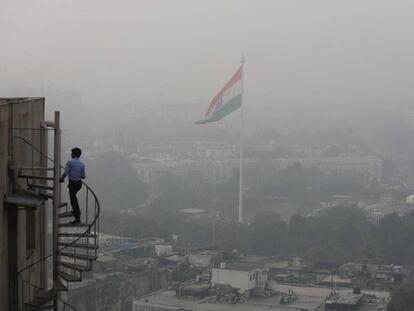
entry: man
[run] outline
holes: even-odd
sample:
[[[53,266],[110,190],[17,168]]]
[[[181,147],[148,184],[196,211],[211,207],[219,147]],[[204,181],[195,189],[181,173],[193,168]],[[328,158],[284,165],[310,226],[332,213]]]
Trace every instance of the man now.
[[[75,147],[71,151],[71,160],[67,161],[64,172],[60,178],[60,182],[64,182],[67,175],[69,181],[68,185],[69,191],[70,201],[72,208],[72,212],[75,219],[70,223],[75,225],[80,224],[80,218],[81,214],[78,201],[76,196],[78,192],[82,186],[82,179],[86,178],[85,173],[85,166],[80,160],[81,152],[80,148]]]

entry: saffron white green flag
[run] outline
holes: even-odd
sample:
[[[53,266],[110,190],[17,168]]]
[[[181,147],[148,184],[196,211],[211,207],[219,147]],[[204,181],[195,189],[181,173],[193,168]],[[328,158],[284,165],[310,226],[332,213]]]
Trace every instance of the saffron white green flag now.
[[[241,107],[242,95],[242,87],[241,83],[242,75],[242,65],[233,76],[226,84],[216,96],[212,99],[206,112],[203,119],[194,124],[203,124],[211,122],[215,122],[220,120],[227,115],[231,113]]]

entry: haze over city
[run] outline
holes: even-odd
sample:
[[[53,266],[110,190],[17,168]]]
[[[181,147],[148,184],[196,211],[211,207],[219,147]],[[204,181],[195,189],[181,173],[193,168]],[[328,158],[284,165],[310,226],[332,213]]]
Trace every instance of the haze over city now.
[[[0,289],[0,311],[70,310],[147,311],[187,310],[280,311],[413,311],[414,302],[414,143],[414,59],[414,3],[407,1],[366,0],[362,1],[236,0],[128,0],[118,1],[34,0],[0,1]]]

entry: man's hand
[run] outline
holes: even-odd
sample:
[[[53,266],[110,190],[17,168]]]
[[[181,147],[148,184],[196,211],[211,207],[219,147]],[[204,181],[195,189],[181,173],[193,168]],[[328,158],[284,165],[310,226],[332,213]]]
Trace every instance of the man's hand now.
[[[62,184],[65,180],[63,177],[60,177],[59,180]]]

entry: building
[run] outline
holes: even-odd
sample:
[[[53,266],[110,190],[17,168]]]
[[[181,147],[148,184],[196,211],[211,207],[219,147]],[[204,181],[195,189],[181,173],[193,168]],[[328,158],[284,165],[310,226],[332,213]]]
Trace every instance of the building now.
[[[257,288],[263,288],[266,286],[268,279],[268,269],[263,267],[259,267],[258,265],[253,263],[239,262],[233,262],[228,264],[222,263],[219,268],[212,268],[212,277],[211,281],[213,286],[222,285],[230,285],[231,287],[239,289],[239,291],[244,292],[250,292]]]
[[[234,161],[230,160],[194,160],[190,159],[182,160],[178,160],[171,158],[160,159],[154,158],[142,158],[132,162],[133,165],[142,181],[148,184],[152,184],[157,182],[161,178],[167,174],[171,174],[174,176],[182,178],[186,178],[190,176],[200,176],[204,181],[212,183],[219,182],[231,177],[235,166]]]
[[[379,310],[378,307],[383,307],[389,300],[390,296],[388,292],[362,292],[354,299],[354,294],[352,289],[341,289],[332,294],[330,289],[319,287],[305,286],[277,285],[277,293],[269,297],[251,297],[246,300],[240,300],[237,302],[218,299],[215,293],[207,297],[201,298],[206,295],[206,291],[202,284],[197,285],[199,286],[185,287],[188,293],[183,296],[178,296],[176,291],[170,289],[157,291],[134,300],[133,303],[133,311],[169,311],[173,310],[210,311],[224,311],[228,310],[237,311],[275,311],[298,310],[319,311],[325,309],[328,302],[328,311],[334,311],[333,307],[341,306],[342,304],[354,306],[356,303],[360,309],[350,309],[348,310],[370,311]],[[284,299],[291,293],[292,299]],[[190,293],[195,296],[189,297]],[[341,311],[347,309],[336,309]]]
[[[340,287],[345,288],[352,288],[353,284],[352,282],[352,278],[340,275],[329,275],[331,276],[327,276],[319,283],[322,287],[323,286],[334,288]]]
[[[191,265],[202,268],[206,268],[210,266],[213,262],[215,259],[220,257],[220,253],[213,251],[202,251],[200,252],[187,254],[188,261]]]
[[[328,299],[325,303],[325,311],[355,311],[359,310],[363,302],[363,295],[361,294],[350,294],[346,295],[334,295]]]
[[[23,180],[15,180],[12,166],[41,166],[44,162],[38,154],[33,154],[31,149],[26,146],[19,137],[30,140],[36,147],[46,153],[47,148],[45,142],[40,139],[32,139],[30,131],[19,130],[23,128],[40,128],[40,124],[44,119],[44,98],[0,98],[0,223],[0,255],[1,259],[0,270],[0,304],[4,310],[17,310],[19,303],[19,292],[18,271],[45,256],[46,252],[46,238],[47,230],[45,206],[45,202],[20,191],[23,186]],[[46,283],[46,265],[37,265],[25,273],[24,278],[30,278],[32,283],[43,287]],[[20,200],[27,200],[26,206],[16,205]],[[26,301],[30,297],[20,297],[20,300]]]
[[[56,111],[54,121],[45,121],[45,98],[0,98],[0,230],[2,230],[0,240],[0,304],[3,310],[52,310],[57,311],[71,306],[62,298],[62,293],[68,291],[71,284],[82,280],[82,273],[91,271],[93,261],[97,260],[98,238],[98,223],[100,207],[99,202],[92,189],[84,183],[83,189],[86,193],[85,200],[81,202],[83,209],[82,225],[75,225],[69,222],[73,216],[68,210],[68,204],[61,201],[61,184],[59,180],[61,173],[61,144],[60,113]],[[52,249],[48,249],[47,237],[48,227],[47,223],[48,213],[53,220]],[[53,157],[48,156],[48,137],[53,131]],[[48,270],[48,261],[49,257],[53,263]]]
[[[168,256],[172,254],[173,250],[171,245],[155,245],[154,248],[155,248],[155,252],[157,255],[158,256]]]
[[[412,194],[406,198],[406,203],[409,204],[413,205],[414,203],[414,193]]]
[[[382,163],[380,158],[373,156],[346,156],[341,157],[322,157],[318,158],[314,157],[306,158],[283,158],[275,160],[277,169],[285,169],[295,163],[298,163],[307,168],[313,167],[317,167],[326,174],[343,174],[347,172],[357,172],[363,176],[366,183],[373,181],[378,181],[379,183],[382,179]]]

